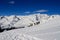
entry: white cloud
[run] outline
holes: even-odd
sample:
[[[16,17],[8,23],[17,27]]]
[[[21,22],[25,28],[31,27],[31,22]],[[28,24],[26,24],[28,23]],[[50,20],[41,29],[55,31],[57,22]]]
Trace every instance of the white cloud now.
[[[7,3],[14,4],[15,4],[15,1],[11,1]]]
[[[27,14],[31,12],[28,11],[23,13],[27,13]]]
[[[38,11],[34,11],[37,12],[47,12],[49,10],[36,10]]]

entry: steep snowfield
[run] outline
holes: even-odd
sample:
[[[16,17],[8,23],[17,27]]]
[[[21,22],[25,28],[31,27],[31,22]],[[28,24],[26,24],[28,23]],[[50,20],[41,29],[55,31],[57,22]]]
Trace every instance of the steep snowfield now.
[[[18,22],[14,22],[15,24],[13,25],[14,27],[21,27],[21,26],[24,26],[25,28],[20,29],[20,28],[17,29],[14,29],[14,30],[4,31],[4,32],[0,33],[0,40],[60,40],[60,16],[59,15],[52,15],[52,16],[49,16],[45,14],[37,14],[38,15],[38,17],[36,16],[36,14],[33,15],[29,15],[28,17],[27,16],[22,16],[20,17],[20,16],[16,16],[21,19]],[[32,26],[28,27],[31,22],[33,25]],[[41,22],[39,24],[33,24],[37,22]],[[6,26],[3,27],[8,28],[9,26],[6,27]],[[11,21],[6,24],[10,23],[11,24]],[[13,18],[11,20],[14,20]],[[2,28],[2,26],[1,27]],[[11,16],[10,16],[11,17]],[[7,17],[6,17],[7,18]],[[38,19],[37,19],[38,18]],[[6,20],[6,19],[5,19]],[[2,21],[2,20],[1,21]],[[13,21],[12,22],[13,22]],[[2,23],[2,22],[1,22]],[[25,24],[24,24],[25,23]],[[4,24],[5,25],[5,24]]]

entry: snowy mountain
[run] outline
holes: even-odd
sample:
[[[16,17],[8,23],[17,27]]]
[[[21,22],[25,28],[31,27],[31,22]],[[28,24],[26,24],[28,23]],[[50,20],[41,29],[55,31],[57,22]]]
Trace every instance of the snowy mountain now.
[[[4,32],[2,32],[0,34],[0,40],[60,40],[59,36],[60,38],[60,15],[54,15],[40,14],[31,14],[33,15],[19,16],[20,15],[16,16],[18,15],[4,16],[0,16],[0,30]],[[13,29],[14,29],[14,30],[13,31]],[[9,31],[8,32],[8,30],[9,30]]]
[[[0,16],[0,25],[1,29],[2,29],[13,28],[11,27],[16,28],[21,28],[33,26],[40,23],[40,24],[45,22],[49,20],[51,17],[45,14],[32,14],[34,15],[22,16],[18,16],[14,15],[8,16]]]

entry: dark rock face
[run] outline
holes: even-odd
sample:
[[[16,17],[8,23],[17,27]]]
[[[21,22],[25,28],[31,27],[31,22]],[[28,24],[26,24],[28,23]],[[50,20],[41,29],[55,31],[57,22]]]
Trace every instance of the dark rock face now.
[[[19,28],[14,27],[2,29],[1,28],[0,26],[0,33],[6,30],[7,31],[15,29],[23,28],[25,27],[17,27]]]
[[[9,31],[7,30],[17,29],[14,27],[10,28],[8,28],[2,29],[0,27],[0,32],[3,32],[4,30]]]
[[[1,15],[0,19],[2,19],[6,17],[2,16]]]
[[[39,20],[38,22],[34,23],[34,25],[36,25],[40,24]]]
[[[0,26],[0,32],[3,32],[4,30],[3,28],[2,30]]]

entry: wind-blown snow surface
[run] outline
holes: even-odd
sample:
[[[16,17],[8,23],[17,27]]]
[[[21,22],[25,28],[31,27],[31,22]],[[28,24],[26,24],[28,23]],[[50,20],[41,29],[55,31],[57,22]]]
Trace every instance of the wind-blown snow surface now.
[[[0,32],[0,40],[60,40],[60,15],[53,15],[49,16],[45,14],[33,14],[35,15],[22,16],[7,16],[9,17],[5,16],[2,18],[1,16],[0,19],[1,17],[0,22],[1,26],[0,24],[1,28],[2,29],[14,27],[19,28],[17,29],[11,30],[2,32],[1,34]],[[9,26],[5,26],[9,24],[10,24]],[[22,28],[19,27],[26,27],[21,29]],[[32,24],[34,25],[29,25]],[[38,22],[38,23],[37,24],[37,22]],[[39,22],[40,22],[40,23],[39,24]]]

